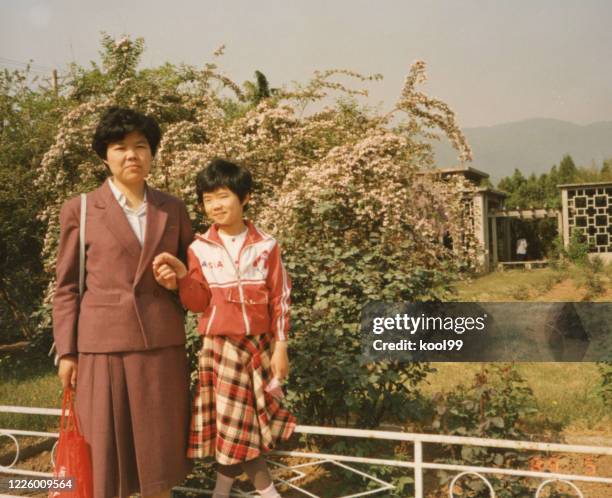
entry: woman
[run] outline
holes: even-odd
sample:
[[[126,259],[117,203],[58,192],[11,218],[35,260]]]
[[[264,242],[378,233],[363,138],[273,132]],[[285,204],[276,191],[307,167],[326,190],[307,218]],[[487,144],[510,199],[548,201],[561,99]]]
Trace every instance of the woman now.
[[[185,352],[184,313],[176,295],[155,282],[152,266],[153,256],[166,250],[184,261],[192,236],[190,221],[182,201],[147,185],[145,181],[161,137],[159,126],[154,119],[129,109],[111,108],[103,115],[95,132],[92,147],[106,165],[111,175],[102,186],[87,195],[85,293],[79,299],[79,247],[80,197],[71,198],[63,205],[60,215],[61,231],[56,271],[57,284],[53,306],[54,336],[59,357],[59,375],[63,386],[76,388],[76,410],[82,432],[91,446],[95,498],[123,497],[139,491],[143,497],[168,497],[172,487],[183,480],[190,468],[186,454],[189,423],[188,365]]]

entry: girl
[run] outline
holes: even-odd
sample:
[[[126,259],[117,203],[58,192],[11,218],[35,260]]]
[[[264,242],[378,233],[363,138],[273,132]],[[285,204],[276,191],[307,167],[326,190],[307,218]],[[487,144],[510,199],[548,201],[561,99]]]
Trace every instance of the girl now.
[[[272,449],[279,438],[288,439],[295,427],[295,419],[280,403],[280,383],[288,374],[287,335],[289,324],[290,281],[280,258],[280,249],[276,241],[242,217],[249,200],[252,183],[250,172],[246,168],[218,158],[196,176],[197,196],[214,225],[203,235],[198,235],[188,250],[188,270],[180,260],[168,253],[159,254],[154,261],[154,269],[159,282],[171,289],[178,287],[181,300],[188,309],[201,313],[197,330],[204,336],[199,361],[199,382],[193,407],[188,456],[192,458],[215,457],[219,465],[213,498],[228,497],[235,478],[245,471],[262,498],[279,497],[262,455]]]

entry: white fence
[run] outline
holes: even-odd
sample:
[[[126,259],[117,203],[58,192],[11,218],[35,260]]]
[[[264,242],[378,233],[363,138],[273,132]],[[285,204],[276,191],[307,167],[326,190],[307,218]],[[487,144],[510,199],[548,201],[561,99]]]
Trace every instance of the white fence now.
[[[413,447],[413,460],[405,460],[359,457],[335,454],[294,451],[274,451],[272,455],[307,458],[312,461],[291,466],[287,466],[271,460],[270,464],[293,474],[290,478],[275,478],[305,496],[315,498],[319,496],[300,487],[298,483],[306,475],[302,470],[308,466],[331,464],[373,481],[378,487],[343,496],[338,498],[353,498],[372,495],[384,496],[385,492],[394,489],[394,485],[350,466],[349,463],[375,465],[411,469],[414,477],[414,498],[424,498],[423,480],[424,470],[441,470],[457,472],[449,484],[448,496],[454,498],[454,485],[466,475],[475,476],[483,480],[492,498],[496,497],[494,486],[487,477],[492,475],[503,476],[528,477],[541,481],[533,497],[540,498],[544,489],[552,487],[562,482],[567,484],[579,498],[591,498],[580,489],[579,483],[600,483],[606,485],[607,496],[612,496],[612,477],[560,473],[492,467],[447,464],[425,461],[423,455],[423,444],[457,445],[569,454],[587,454],[593,456],[612,456],[612,447],[559,444],[441,435],[309,426],[299,426],[295,429],[297,433],[338,437],[383,440],[411,443]],[[12,463],[7,466],[0,466],[0,474],[37,477],[51,477],[50,473],[36,472],[14,467],[19,459],[20,448],[17,436],[30,436],[57,438],[57,433],[7,429],[0,428],[0,437],[9,437],[16,446],[16,453]],[[0,405],[0,412],[60,416],[60,409],[31,408]],[[193,492],[202,495],[212,494],[211,490],[177,487],[177,491]],[[238,492],[232,496],[250,497],[255,495],[251,493]],[[0,498],[16,495],[0,495]]]

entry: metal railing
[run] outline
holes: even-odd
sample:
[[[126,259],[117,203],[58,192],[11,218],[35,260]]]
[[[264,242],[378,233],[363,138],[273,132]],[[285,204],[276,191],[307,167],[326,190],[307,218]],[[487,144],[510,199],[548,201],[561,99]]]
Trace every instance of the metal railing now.
[[[289,478],[275,477],[275,480],[309,497],[318,498],[318,496],[298,486],[297,482],[307,475],[301,470],[309,466],[330,464],[364,477],[380,486],[338,498],[354,498],[382,493],[396,488],[393,484],[349,465],[348,463],[386,466],[411,469],[414,476],[414,498],[424,498],[424,470],[441,470],[458,472],[449,483],[448,492],[450,498],[455,498],[454,487],[463,477],[471,475],[480,478],[485,484],[492,498],[496,496],[494,486],[486,475],[495,475],[534,478],[542,481],[536,491],[533,498],[540,498],[544,489],[564,482],[581,498],[587,498],[576,483],[598,483],[606,485],[609,490],[608,496],[612,496],[612,477],[551,472],[470,465],[447,464],[425,461],[423,454],[423,444],[458,445],[555,453],[612,456],[612,447],[561,444],[429,434],[297,425],[296,433],[304,434],[392,441],[396,442],[413,443],[413,460],[403,460],[380,458],[370,458],[336,454],[295,451],[273,451],[271,455],[306,458],[313,461],[289,466],[271,460],[270,464],[285,472],[295,474]],[[0,437],[9,437],[16,446],[15,457],[10,465],[0,467],[0,474],[40,477],[50,477],[51,473],[39,472],[16,468],[20,449],[17,436],[30,436],[57,438],[59,433],[8,429],[0,429]],[[0,405],[0,412],[60,416],[60,409],[32,408]],[[177,487],[177,491],[211,494],[211,490]],[[254,494],[237,491],[233,496],[255,496]],[[54,454],[55,444],[51,454],[52,465]]]

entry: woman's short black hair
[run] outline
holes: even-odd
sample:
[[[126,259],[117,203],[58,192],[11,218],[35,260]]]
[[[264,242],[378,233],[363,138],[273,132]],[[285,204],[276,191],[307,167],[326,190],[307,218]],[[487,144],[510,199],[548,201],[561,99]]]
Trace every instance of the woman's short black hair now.
[[[249,170],[244,166],[219,158],[215,158],[202,170],[196,175],[196,192],[199,203],[203,203],[203,197],[204,193],[212,192],[219,188],[225,187],[237,195],[241,203],[252,190],[252,176]]]
[[[156,120],[132,109],[117,107],[110,107],[105,112],[101,118],[95,131],[92,143],[92,148],[102,160],[107,158],[107,148],[109,144],[123,139],[128,134],[135,131],[141,132],[146,138],[148,142],[153,156],[155,155],[161,138],[161,130]]]

